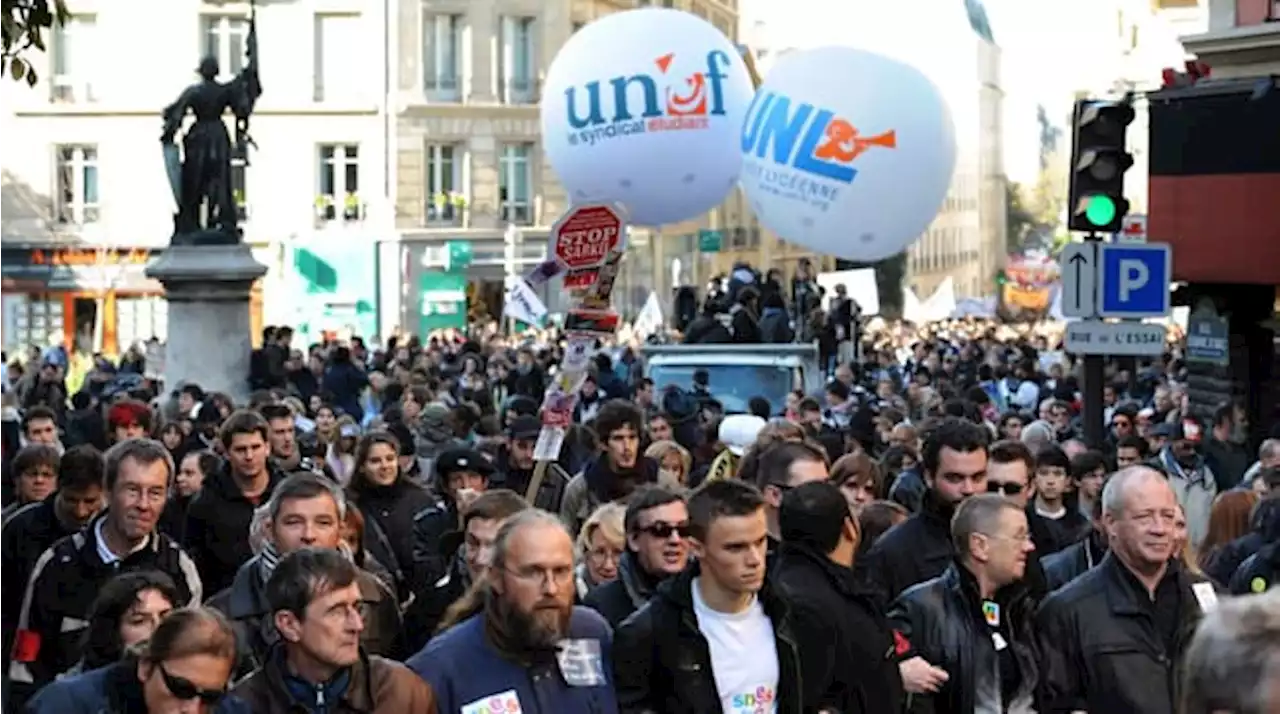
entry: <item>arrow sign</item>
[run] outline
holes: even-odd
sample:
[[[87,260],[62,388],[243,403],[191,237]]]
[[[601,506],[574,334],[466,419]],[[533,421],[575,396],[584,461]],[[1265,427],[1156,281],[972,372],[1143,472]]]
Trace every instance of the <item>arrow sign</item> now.
[[[1060,264],[1063,281],[1062,289],[1063,293],[1062,307],[1063,315],[1067,317],[1087,318],[1094,317],[1096,310],[1096,251],[1094,243],[1072,243],[1065,247],[1060,256]]]

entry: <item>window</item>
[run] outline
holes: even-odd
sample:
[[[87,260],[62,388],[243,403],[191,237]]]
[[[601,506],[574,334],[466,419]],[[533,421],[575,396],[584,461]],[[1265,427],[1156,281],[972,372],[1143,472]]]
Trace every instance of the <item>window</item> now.
[[[363,206],[359,196],[359,181],[358,146],[353,144],[335,145],[328,144],[319,146],[319,192],[316,200],[317,218],[322,221],[341,219],[347,221],[360,220],[363,216]]]
[[[499,95],[504,103],[522,104],[534,102],[534,87],[535,81],[533,44],[534,40],[534,19],[527,17],[508,17],[502,17],[500,28],[500,45],[501,51],[499,81]]]
[[[24,349],[29,345],[47,345],[52,338],[64,339],[64,303],[62,294],[46,295],[28,295],[23,293],[5,294],[5,312],[12,317],[12,324],[6,318],[6,329],[4,346],[10,350]]]
[[[503,145],[500,159],[499,186],[500,210],[500,220],[505,223],[530,224],[532,220],[531,199],[532,165],[533,145],[528,143]]]
[[[361,54],[352,52],[352,48],[360,46],[360,16],[353,14],[316,14],[314,29],[314,101],[318,102],[348,99],[358,96],[364,83],[361,63],[355,59]]]
[[[62,25],[54,29],[52,53],[52,77],[50,82],[53,101],[63,103],[95,101],[92,82],[96,60],[94,46],[96,35],[96,18],[92,16],[72,16]]]
[[[460,83],[459,50],[461,43],[461,29],[462,19],[460,15],[426,14],[423,20],[422,33],[424,88],[429,97],[439,100],[456,100],[460,98]]]
[[[459,159],[460,152],[456,146],[447,144],[427,144],[426,149],[426,176],[427,198],[426,215],[428,223],[460,224],[466,203],[464,194],[458,190],[461,184]]]
[[[56,148],[57,170],[56,180],[57,220],[61,224],[80,225],[94,223],[99,220],[99,204],[98,159],[96,145],[63,145]]]
[[[245,17],[222,15],[207,15],[202,18],[204,41],[204,56],[211,56],[217,59],[220,70],[219,80],[226,81],[238,74],[247,63],[246,51],[247,47],[248,21]]]

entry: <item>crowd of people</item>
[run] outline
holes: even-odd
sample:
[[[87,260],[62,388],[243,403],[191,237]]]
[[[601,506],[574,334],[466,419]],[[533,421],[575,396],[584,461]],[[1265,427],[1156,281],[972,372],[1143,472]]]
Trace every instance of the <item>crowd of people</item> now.
[[[297,345],[289,327],[268,328],[253,355],[247,400],[144,378],[145,370],[98,361],[74,391],[67,388],[64,362],[37,350],[5,376],[3,557],[4,710],[16,712],[351,712],[607,714],[999,712],[1262,713],[1280,707],[1280,437],[1246,447],[1242,411],[1227,402],[1205,423],[1187,409],[1183,367],[1176,352],[1129,370],[1109,365],[1103,443],[1084,443],[1077,367],[1044,335],[960,321],[863,334],[861,361],[839,361],[821,394],[793,393],[778,414],[761,398],[744,414],[726,414],[710,389],[653,384],[633,346],[611,345],[597,354],[566,439],[555,460],[535,461],[542,394],[558,367],[561,345],[490,334]]]

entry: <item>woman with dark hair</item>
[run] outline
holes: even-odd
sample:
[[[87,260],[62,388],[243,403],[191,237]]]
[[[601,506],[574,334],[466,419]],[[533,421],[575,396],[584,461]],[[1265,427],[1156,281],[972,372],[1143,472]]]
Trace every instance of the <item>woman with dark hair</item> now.
[[[212,451],[205,450],[187,452],[181,459],[176,460],[178,468],[170,494],[170,498],[161,516],[159,527],[161,531],[179,542],[183,541],[187,509],[192,499],[202,488],[204,480],[219,471],[222,466],[222,459]]]
[[[119,661],[134,648],[150,639],[159,624],[182,600],[172,579],[163,573],[156,571],[141,571],[118,575],[112,579],[99,591],[89,612],[89,625],[84,637],[81,661],[67,673],[72,675],[106,666]]]
[[[184,711],[220,711],[236,659],[236,639],[230,624],[223,615],[209,608],[195,607],[175,610],[162,621],[136,656],[130,655],[121,661],[49,684],[28,703],[25,710],[26,714],[96,714],[101,711],[139,714]]]
[[[386,432],[373,432],[362,437],[356,445],[353,475],[347,488],[350,503],[360,509],[365,518],[365,547],[379,562],[394,574],[397,580],[397,593],[403,601],[408,595],[404,592],[413,562],[413,528],[415,515],[436,503],[436,498],[423,486],[406,476],[399,463],[400,442],[391,434]]]

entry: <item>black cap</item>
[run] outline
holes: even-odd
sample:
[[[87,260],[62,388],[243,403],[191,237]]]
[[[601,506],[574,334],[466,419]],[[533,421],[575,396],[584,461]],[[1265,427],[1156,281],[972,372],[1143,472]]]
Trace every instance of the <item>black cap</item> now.
[[[408,426],[402,422],[398,421],[394,421],[387,425],[387,431],[397,439],[399,446],[398,456],[412,456],[416,454],[415,441],[412,432]]]
[[[470,449],[461,448],[447,450],[440,454],[435,463],[437,476],[442,478],[458,472],[471,472],[486,476],[490,475],[493,471],[493,466],[486,456],[477,451]]]
[[[507,432],[508,437],[512,439],[536,439],[541,430],[541,421],[535,416],[518,416],[508,425]]]

